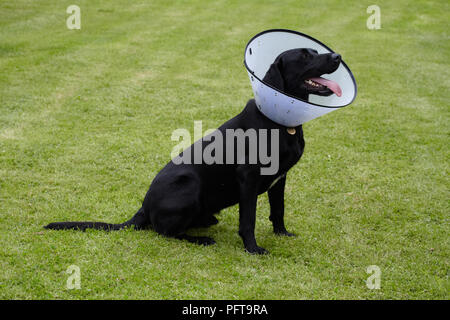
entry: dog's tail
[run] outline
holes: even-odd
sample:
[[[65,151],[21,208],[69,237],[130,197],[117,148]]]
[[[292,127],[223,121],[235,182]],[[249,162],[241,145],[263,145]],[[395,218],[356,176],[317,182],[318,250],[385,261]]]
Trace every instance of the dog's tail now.
[[[127,222],[120,224],[115,224],[100,222],[53,222],[43,227],[46,229],[60,230],[64,230],[71,229],[84,231],[84,230],[89,228],[108,231],[120,230],[128,226]]]
[[[136,230],[137,229],[142,229],[146,227],[149,223],[145,216],[143,208],[141,208],[131,219],[125,222],[120,224],[116,224],[100,222],[54,222],[44,226],[45,229],[62,230],[66,230],[71,229],[84,231],[89,228],[93,229],[109,231],[114,231],[123,229],[130,226],[134,226]]]

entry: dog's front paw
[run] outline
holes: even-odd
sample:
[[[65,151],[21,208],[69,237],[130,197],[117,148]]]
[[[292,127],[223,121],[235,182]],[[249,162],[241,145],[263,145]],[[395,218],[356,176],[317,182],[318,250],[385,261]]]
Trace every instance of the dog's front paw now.
[[[274,233],[277,235],[283,236],[294,237],[296,236],[296,234],[288,232],[285,228],[281,229],[278,229],[274,228]]]
[[[246,251],[251,254],[258,254],[260,255],[269,254],[269,251],[261,247],[257,246],[254,246],[250,247],[246,247]]]

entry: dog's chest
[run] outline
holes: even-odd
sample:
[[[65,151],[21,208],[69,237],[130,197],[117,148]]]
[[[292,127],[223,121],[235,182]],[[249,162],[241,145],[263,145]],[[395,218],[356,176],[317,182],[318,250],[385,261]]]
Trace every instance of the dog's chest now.
[[[294,165],[299,161],[304,151],[305,143],[302,130],[292,135],[291,133],[285,134],[281,136],[280,143],[280,168],[282,172],[286,172]]]
[[[302,135],[298,135],[294,137],[287,137],[291,139],[287,139],[283,140],[283,136],[280,141],[279,160],[279,169],[276,175],[272,176],[266,176],[265,187],[264,189],[267,190],[273,187],[280,179],[285,177],[287,172],[299,161],[303,153],[305,143]]]

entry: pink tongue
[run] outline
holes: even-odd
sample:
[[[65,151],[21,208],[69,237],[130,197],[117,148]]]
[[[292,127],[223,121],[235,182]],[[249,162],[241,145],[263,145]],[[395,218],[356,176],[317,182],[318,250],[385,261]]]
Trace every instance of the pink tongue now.
[[[312,78],[308,79],[311,80],[315,82],[323,85],[327,87],[332,91],[339,97],[342,95],[342,91],[339,85],[335,82],[331,80],[326,79],[321,77],[315,77],[317,78]]]

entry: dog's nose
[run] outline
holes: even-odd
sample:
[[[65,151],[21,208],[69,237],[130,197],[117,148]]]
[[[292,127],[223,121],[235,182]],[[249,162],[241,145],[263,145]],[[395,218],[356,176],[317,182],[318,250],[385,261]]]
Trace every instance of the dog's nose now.
[[[339,62],[341,59],[341,55],[336,53],[332,53],[331,55],[331,59],[336,62]]]

